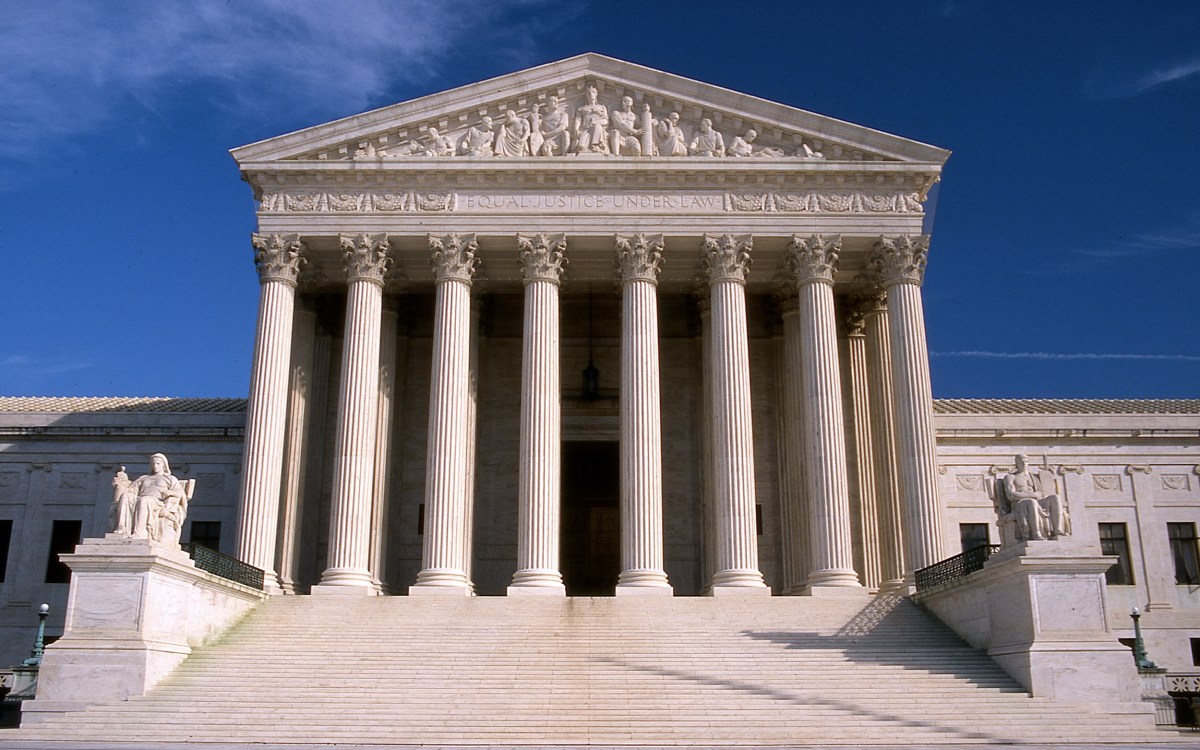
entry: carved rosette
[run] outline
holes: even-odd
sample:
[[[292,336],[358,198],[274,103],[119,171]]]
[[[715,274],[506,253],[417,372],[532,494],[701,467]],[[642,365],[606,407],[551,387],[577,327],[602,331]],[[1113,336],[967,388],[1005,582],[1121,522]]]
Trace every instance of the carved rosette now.
[[[256,233],[252,235],[252,245],[254,249],[254,260],[261,282],[276,281],[296,287],[300,268],[306,261],[303,255],[305,247],[298,234],[282,235],[278,234],[262,235]]]
[[[830,236],[816,235],[806,238],[795,235],[789,244],[785,257],[785,268],[798,285],[814,282],[832,284],[837,270],[841,248],[841,235]]]
[[[874,251],[867,262],[868,269],[878,274],[881,282],[886,287],[903,283],[922,285],[927,262],[929,243],[929,235],[898,235],[896,236],[881,236],[874,246]]]
[[[752,237],[748,235],[735,236],[727,234],[719,237],[706,234],[702,242],[702,257],[709,283],[713,284],[724,281],[731,281],[744,285],[747,272],[751,261]]]
[[[535,281],[548,281],[558,284],[567,261],[564,254],[566,247],[566,239],[564,234],[548,235],[544,233],[535,234],[518,234],[519,251],[524,283],[528,284]]]
[[[657,284],[662,258],[663,234],[647,235],[639,233],[632,235],[617,235],[615,239],[617,258],[617,266],[622,284],[634,281],[647,281],[653,284]]]
[[[355,235],[340,235],[341,246],[344,254],[344,262],[346,277],[349,282],[364,280],[382,286],[392,259],[388,256],[389,242],[388,234],[379,234],[371,235],[362,233]]]
[[[437,282],[456,281],[470,285],[479,261],[477,257],[478,245],[475,234],[451,234],[444,236],[429,235],[428,239],[431,250],[431,262],[434,267]]]

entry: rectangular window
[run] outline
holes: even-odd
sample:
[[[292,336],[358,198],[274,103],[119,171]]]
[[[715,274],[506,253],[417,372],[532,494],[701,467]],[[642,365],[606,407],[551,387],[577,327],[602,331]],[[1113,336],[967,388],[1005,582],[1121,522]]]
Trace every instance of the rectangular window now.
[[[4,581],[6,577],[7,562],[10,550],[11,538],[13,526],[13,521],[9,519],[0,519],[0,584]]]
[[[1200,559],[1198,555],[1196,528],[1194,523],[1177,522],[1179,523],[1168,523],[1168,534],[1174,563],[1175,579],[1176,584],[1183,585],[1200,585]]]
[[[1132,585],[1134,581],[1130,560],[1128,541],[1127,528],[1125,523],[1099,523],[1099,534],[1102,553],[1106,555],[1115,555],[1118,559],[1116,563],[1106,571],[1106,582],[1111,585]]]
[[[190,532],[189,542],[220,552],[221,530],[221,523],[216,521],[192,521]]]
[[[1200,638],[1189,638],[1192,660],[1194,666],[1200,666]]]
[[[983,523],[964,523],[960,525],[960,533],[961,551],[965,553],[973,549],[984,546],[989,545],[989,524]]]
[[[49,553],[47,562],[45,579],[45,583],[68,583],[70,579],[70,568],[59,559],[59,555],[72,552],[81,539],[82,521],[76,520],[55,520],[52,524]]]
[[[761,504],[756,504],[755,509],[755,523],[757,536],[762,536],[764,533],[762,506]]]
[[[425,525],[425,504],[421,503],[418,507],[417,528],[417,535],[424,535]]]

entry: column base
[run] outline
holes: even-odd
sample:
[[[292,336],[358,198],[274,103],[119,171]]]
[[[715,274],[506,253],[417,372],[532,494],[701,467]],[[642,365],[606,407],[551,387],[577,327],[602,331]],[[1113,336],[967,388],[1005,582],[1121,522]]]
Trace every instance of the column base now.
[[[666,584],[619,584],[615,588],[614,594],[618,597],[673,597],[673,587]]]
[[[828,588],[840,587],[845,588],[862,588],[861,584],[855,571],[851,569],[827,569],[810,572],[805,590],[819,587]]]
[[[566,597],[565,586],[559,583],[557,586],[551,585],[509,585],[506,592],[507,596],[533,596]]]
[[[842,599],[859,598],[865,600],[871,597],[870,591],[866,588],[861,586],[844,586],[810,585],[805,588],[801,595],[820,598],[838,598]]]
[[[472,597],[473,593],[470,587],[465,585],[444,585],[424,584],[418,583],[408,587],[408,596],[413,597],[436,597],[440,596],[463,597]]]
[[[377,596],[379,595],[372,586],[336,584],[317,584],[312,586],[309,593],[313,596],[339,595],[350,596]]]
[[[887,595],[906,596],[915,591],[915,587],[911,587],[901,579],[896,579],[882,582],[881,581],[878,592],[879,595]]]
[[[565,589],[561,574],[557,569],[522,569],[515,572],[509,588],[537,588],[544,587]]]
[[[760,571],[756,569],[726,569],[714,574],[712,582],[713,589],[719,586],[728,587],[765,587],[764,579]]]
[[[772,590],[763,583],[758,586],[736,585],[722,585],[718,584],[711,587],[708,595],[712,597],[745,596],[757,596],[768,597],[772,596]]]

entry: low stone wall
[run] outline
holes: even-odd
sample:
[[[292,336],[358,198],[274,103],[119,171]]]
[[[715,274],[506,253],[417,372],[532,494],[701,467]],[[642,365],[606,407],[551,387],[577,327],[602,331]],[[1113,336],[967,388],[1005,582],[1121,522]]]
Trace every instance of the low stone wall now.
[[[963,578],[914,595],[914,599],[937,616],[973,646],[984,650],[1032,695],[1075,704],[1104,704],[1109,708],[1152,716],[1153,707],[1141,702],[1140,680],[1129,650],[1119,643],[1108,625],[1104,572],[1116,558],[1102,555],[1099,549],[1070,539],[1054,541],[1034,541],[1007,547],[991,557],[982,569]]]
[[[167,676],[197,647],[211,641],[268,597],[263,592],[196,569],[188,555],[175,546],[110,534],[103,539],[87,539],[62,559],[73,570],[63,637],[46,649],[40,669],[36,699],[23,704],[23,722],[35,722],[62,712],[81,710],[91,703],[113,701],[141,695]]]

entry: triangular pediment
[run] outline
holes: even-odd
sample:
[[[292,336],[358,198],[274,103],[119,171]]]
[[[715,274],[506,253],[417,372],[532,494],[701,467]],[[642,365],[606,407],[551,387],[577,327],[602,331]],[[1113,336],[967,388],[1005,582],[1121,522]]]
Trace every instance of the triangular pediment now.
[[[647,154],[663,159],[704,157],[797,163],[882,161],[941,165],[950,154],[945,150],[875,130],[597,54],[590,53],[397,104],[241,147],[231,152],[241,166],[266,162],[357,161],[404,163],[434,159],[539,159],[563,157],[637,157]]]

